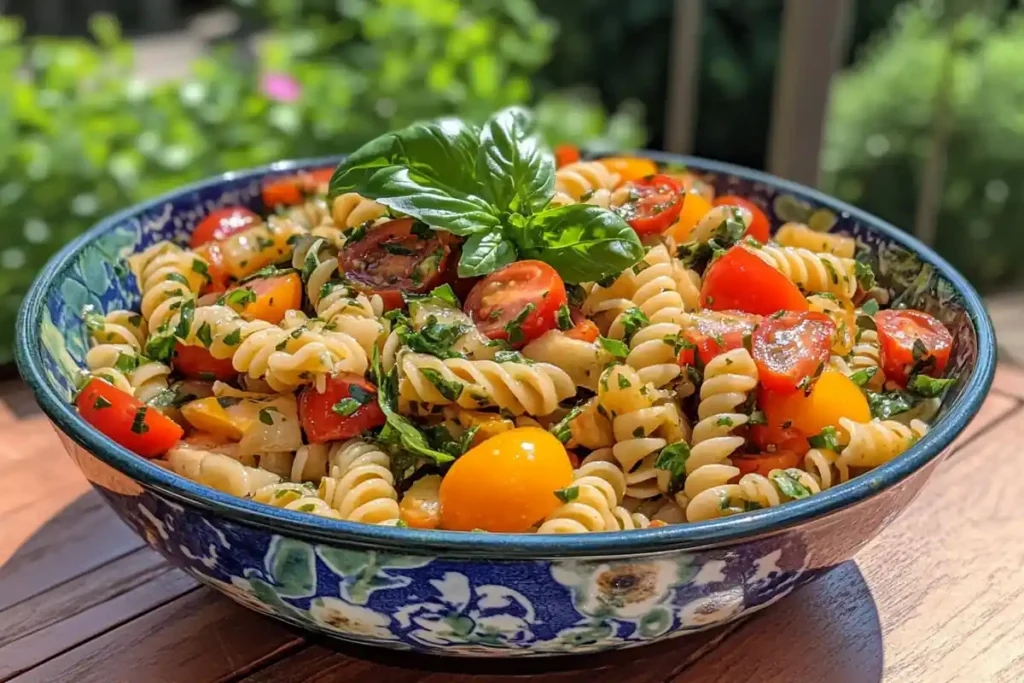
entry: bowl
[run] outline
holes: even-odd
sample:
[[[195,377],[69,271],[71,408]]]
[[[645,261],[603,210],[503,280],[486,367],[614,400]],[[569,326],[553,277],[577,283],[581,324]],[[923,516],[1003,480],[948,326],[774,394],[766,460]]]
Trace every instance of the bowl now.
[[[266,178],[338,164],[337,157],[284,162],[253,170],[228,173],[169,193],[108,218],[63,248],[42,271],[23,304],[17,326],[17,363],[72,459],[119,516],[158,551],[195,578],[249,608],[307,630],[362,644],[445,655],[537,657],[634,647],[724,624],[766,607],[848,559],[900,513],[920,491],[959,434],[977,412],[993,379],[995,343],[991,324],[976,292],[949,264],[924,245],[884,221],[809,188],[754,171],[701,159],[650,153],[656,161],[683,164],[706,177],[719,194],[740,194],[760,204],[777,225],[789,220],[853,234],[871,253],[875,270],[894,302],[927,310],[949,326],[955,341],[948,372],[959,380],[946,397],[930,432],[904,454],[871,472],[809,498],[721,520],[627,532],[557,536],[426,531],[334,521],[252,503],[190,482],[117,446],[86,424],[69,404],[89,344],[81,314],[87,303],[102,311],[139,306],[136,280],[121,264],[122,257],[166,238],[184,242],[202,217],[218,207],[241,204],[261,212],[260,186]]]

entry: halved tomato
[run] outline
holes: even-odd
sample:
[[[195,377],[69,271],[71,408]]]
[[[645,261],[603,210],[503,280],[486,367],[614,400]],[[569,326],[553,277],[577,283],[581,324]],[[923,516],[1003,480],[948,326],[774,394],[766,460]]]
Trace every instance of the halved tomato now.
[[[826,314],[806,311],[799,313],[787,313],[770,316],[761,322],[752,335],[752,355],[757,366],[761,386],[766,390],[782,392],[809,391],[829,361],[831,341],[835,332],[836,325]]]
[[[773,422],[772,418],[768,418],[768,424],[755,425],[750,428],[749,433],[751,440],[764,452],[789,452],[803,456],[811,448],[808,440],[800,431],[792,427],[788,421],[778,422]]]
[[[449,233],[430,229],[410,217],[390,221],[369,230],[360,240],[347,242],[339,257],[339,270],[353,283],[382,297],[386,309],[400,308],[403,304],[402,293],[424,293],[439,285],[446,270],[451,251]]]
[[[754,203],[742,197],[734,195],[726,195],[715,199],[712,205],[717,206],[728,205],[737,206],[750,212],[752,219],[750,224],[744,234],[757,240],[763,244],[770,239],[770,222],[766,214]]]
[[[158,411],[100,379],[92,379],[83,388],[77,396],[75,403],[79,413],[93,427],[122,446],[143,457],[150,458],[158,457],[174,446],[182,437],[184,433],[181,427]]]
[[[727,311],[719,312],[703,311],[690,314],[696,324],[683,331],[683,338],[692,344],[693,348],[683,348],[680,353],[679,360],[680,365],[693,365],[698,358],[702,365],[706,365],[718,355],[744,346],[745,341],[750,337],[761,320],[761,316],[749,314],[739,311]]]
[[[911,374],[921,374],[940,378],[947,365],[953,342],[952,335],[942,323],[927,313],[916,310],[890,310],[878,311],[874,317],[881,349],[881,365],[886,377],[905,386]]]
[[[527,260],[513,263],[487,276],[472,289],[465,302],[464,310],[470,316],[482,333],[491,339],[504,339],[518,348],[556,327],[558,309],[568,301],[564,283],[553,267],[540,261]]]
[[[740,476],[750,473],[756,473],[767,477],[771,471],[778,469],[788,469],[798,465],[802,455],[792,451],[778,450],[774,452],[768,452],[751,455],[732,456],[732,464],[740,470]]]
[[[343,374],[330,377],[325,391],[321,394],[312,387],[306,387],[299,392],[298,401],[299,419],[310,443],[321,443],[346,439],[357,436],[384,424],[385,417],[377,399],[377,388],[361,376],[353,374]]]
[[[301,172],[293,175],[276,178],[265,182],[261,191],[263,202],[267,209],[272,209],[280,205],[289,206],[301,204],[309,197],[327,191],[327,187],[335,169],[330,168]]]
[[[665,174],[653,174],[630,182],[625,185],[630,191],[630,200],[614,210],[626,220],[638,235],[658,234],[664,231],[676,221],[682,209],[684,197],[681,182]]]
[[[244,231],[253,225],[262,221],[258,214],[244,207],[236,206],[219,209],[214,211],[201,221],[192,234],[190,244],[193,249],[211,242],[219,242],[234,234]]]
[[[218,242],[208,242],[196,251],[207,262],[210,279],[202,290],[201,294],[216,293],[226,291],[231,280],[231,276],[224,263],[223,252]]]
[[[178,341],[175,346],[171,363],[174,369],[188,377],[198,379],[227,381],[232,379],[238,375],[238,371],[234,369],[231,358],[221,359],[214,358],[204,346],[186,345]]]
[[[292,272],[287,274],[253,279],[230,290],[225,297],[226,303],[248,320],[260,319],[273,324],[279,324],[288,310],[300,309],[302,301],[302,281],[298,273]]]
[[[557,144],[554,148],[556,167],[560,168],[569,164],[579,161],[581,157],[579,147],[569,144]]]
[[[735,245],[709,266],[701,288],[701,306],[714,310],[737,310],[760,315],[770,315],[778,311],[806,311],[809,305],[800,290],[783,274],[740,245]]]

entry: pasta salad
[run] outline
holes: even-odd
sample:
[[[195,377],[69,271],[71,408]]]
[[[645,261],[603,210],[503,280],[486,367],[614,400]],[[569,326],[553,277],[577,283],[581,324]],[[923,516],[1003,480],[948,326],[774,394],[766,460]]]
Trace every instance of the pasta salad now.
[[[693,172],[630,156],[584,160],[570,147],[552,154],[534,132],[528,111],[514,108],[500,112],[480,127],[453,118],[414,125],[370,141],[336,168],[269,180],[263,186],[265,217],[239,206],[208,214],[185,244],[162,242],[128,258],[142,297],[138,311],[83,311],[92,342],[75,406],[84,419],[115,442],[195,482],[270,506],[362,523],[467,531],[565,533],[629,530],[714,519],[806,498],[893,459],[923,436],[951,379],[942,378],[953,344],[949,331],[927,312],[886,308],[887,294],[859,260],[856,240],[789,222],[772,233],[767,213],[747,197],[719,196]]]

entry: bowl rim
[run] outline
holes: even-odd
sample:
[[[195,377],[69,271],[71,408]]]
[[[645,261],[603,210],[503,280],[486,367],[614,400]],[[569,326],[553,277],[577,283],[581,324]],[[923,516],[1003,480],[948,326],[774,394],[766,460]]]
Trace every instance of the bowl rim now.
[[[417,553],[455,555],[499,560],[638,555],[690,549],[748,540],[818,519],[865,500],[901,482],[941,454],[977,413],[991,386],[995,371],[995,334],[981,298],[966,279],[932,249],[883,220],[815,189],[753,169],[691,156],[644,150],[627,152],[665,163],[683,164],[702,171],[739,177],[803,197],[871,227],[932,265],[962,294],[977,337],[978,357],[965,386],[949,410],[918,443],[893,460],[850,481],[813,496],[776,507],[717,520],[630,531],[562,535],[473,533],[378,526],[322,518],[259,504],[194,483],[126,450],[91,427],[48,385],[44,374],[39,329],[46,297],[56,275],[65,269],[92,239],[133,216],[159,208],[176,197],[231,182],[244,182],[303,169],[337,165],[344,155],[281,161],[255,168],[224,173],[162,194],[105,218],[73,240],[52,257],[34,281],[20,309],[16,327],[16,362],[21,374],[54,426],[95,457],[137,482],[173,500],[245,525],[318,542],[347,544]]]

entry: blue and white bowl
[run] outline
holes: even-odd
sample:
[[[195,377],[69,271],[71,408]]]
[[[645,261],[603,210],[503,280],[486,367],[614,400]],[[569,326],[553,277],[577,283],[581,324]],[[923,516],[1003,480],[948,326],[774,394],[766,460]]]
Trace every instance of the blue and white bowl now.
[[[822,494],[774,508],[714,521],[636,531],[570,536],[513,535],[427,531],[335,521],[256,504],[195,484],[128,452],[89,427],[70,406],[77,374],[83,366],[89,340],[81,315],[87,304],[101,311],[139,307],[137,282],[123,265],[125,256],[166,238],[184,242],[199,221],[217,207],[241,204],[261,212],[260,185],[264,178],[336,164],[337,158],[286,162],[255,170],[230,173],[176,191],[112,216],[66,246],[43,270],[23,304],[17,328],[17,364],[72,458],[118,514],[167,559],[241,604],[304,629],[363,644],[449,655],[530,657],[599,651],[642,645],[727,623],[774,603],[855,554],[910,503],[979,408],[994,377],[994,333],[977,293],[949,264],[925,246],[885,222],[813,190],[757,172],[704,160],[651,154],[660,161],[682,163],[705,177],[720,192],[753,198],[778,224],[792,219],[855,235],[874,254],[876,272],[896,303],[927,310],[951,327],[955,342],[949,371],[958,378],[929,434],[896,460]]]

